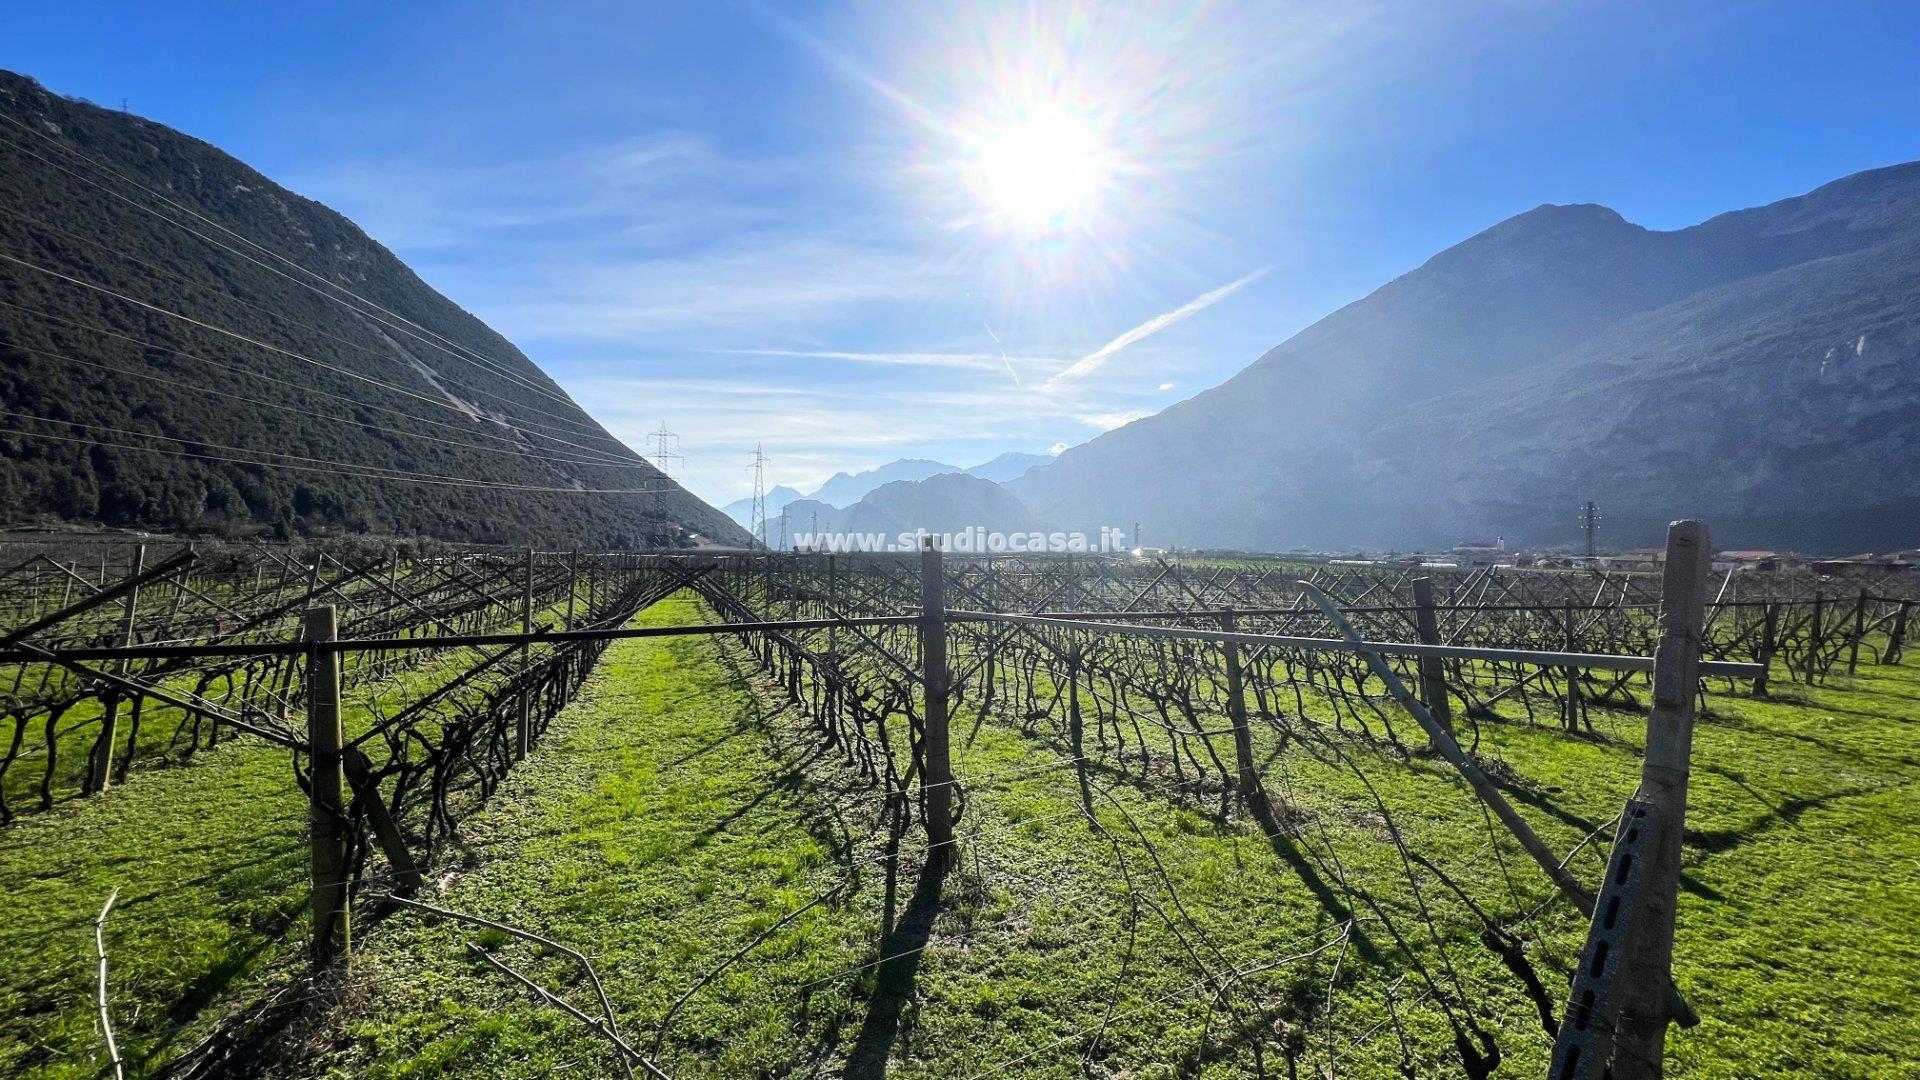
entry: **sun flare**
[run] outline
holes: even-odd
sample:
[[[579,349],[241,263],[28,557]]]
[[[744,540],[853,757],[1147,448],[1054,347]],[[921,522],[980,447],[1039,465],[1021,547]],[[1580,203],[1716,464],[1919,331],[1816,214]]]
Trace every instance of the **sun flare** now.
[[[1083,218],[1094,205],[1113,174],[1112,158],[1091,119],[1065,107],[1050,104],[1027,109],[971,137],[971,181],[976,194],[993,215],[1025,231],[1042,232],[1063,228]]]

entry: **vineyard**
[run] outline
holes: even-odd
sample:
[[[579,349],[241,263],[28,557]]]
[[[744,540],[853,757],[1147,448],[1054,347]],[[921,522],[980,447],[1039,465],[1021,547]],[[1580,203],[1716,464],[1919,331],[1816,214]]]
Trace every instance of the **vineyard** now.
[[[950,555],[646,554],[338,545],[8,544],[0,553],[0,669],[8,685],[0,776],[0,1070],[51,1076],[442,1075],[1395,1076],[1899,1075],[1920,1049],[1912,1008],[1920,919],[1914,673],[1902,656],[1920,582],[1711,571],[1705,529],[1677,522],[1661,574]]]

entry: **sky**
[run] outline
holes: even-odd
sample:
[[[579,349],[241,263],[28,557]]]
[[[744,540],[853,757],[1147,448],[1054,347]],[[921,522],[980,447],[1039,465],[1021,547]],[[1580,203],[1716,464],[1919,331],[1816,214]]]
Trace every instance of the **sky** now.
[[[768,482],[810,490],[832,474],[920,456],[967,468],[1007,451],[1056,452],[1218,384],[1300,329],[1480,230],[1543,203],[1603,203],[1648,228],[1669,229],[1803,192],[1850,173],[1920,157],[1920,4],[1904,3],[1019,3],[377,3],[0,4],[0,63],[57,91],[128,109],[214,143],[288,187],[345,213],[443,292],[513,340],[614,433],[642,452],[661,424],[680,436],[675,475],[716,505],[750,492],[752,449],[764,447]]]

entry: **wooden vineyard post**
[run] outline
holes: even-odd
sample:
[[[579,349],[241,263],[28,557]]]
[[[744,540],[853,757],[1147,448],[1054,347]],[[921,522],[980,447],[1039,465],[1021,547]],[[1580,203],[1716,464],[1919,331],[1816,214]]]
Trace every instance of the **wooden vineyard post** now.
[[[949,729],[949,682],[944,593],[944,570],[942,554],[934,538],[927,537],[921,552],[921,589],[922,599],[921,636],[925,705],[924,714],[922,794],[930,861],[951,865],[957,855],[953,847],[952,813],[953,781],[950,758]]]
[[[528,755],[531,743],[531,727],[532,689],[528,671],[529,645],[523,641],[518,648],[517,656],[521,686],[516,720],[514,750],[516,760],[524,760]],[[521,634],[530,634],[532,627],[534,560],[534,549],[529,545],[525,561],[521,617]]]
[[[89,766],[89,774],[84,789],[89,794],[103,792],[109,784],[122,694],[112,692],[104,699],[100,731]],[[137,585],[128,592],[123,610],[123,627],[119,643],[124,647],[134,644],[135,622],[139,590]],[[145,545],[136,545],[129,576],[137,581],[144,570]],[[113,672],[118,675],[125,675],[127,661],[115,661]]]
[[[1882,662],[1889,665],[1898,664],[1903,652],[1911,600],[1902,600],[1899,605],[1887,648],[1882,657]]]
[[[1673,988],[1671,969],[1695,709],[1711,547],[1704,523],[1678,520],[1670,526],[1664,575],[1661,626],[1640,788],[1621,816],[1602,894],[1596,902],[1588,937],[1574,981],[1568,1012],[1556,1041],[1550,1076],[1555,1080],[1609,1076],[1619,1080],[1648,1080],[1662,1076],[1666,1030],[1670,1022],[1691,1019]]]
[[[1444,660],[1435,656],[1423,656],[1418,659],[1422,701],[1435,723],[1450,735],[1453,731],[1451,708],[1445,677]],[[1433,583],[1429,577],[1420,577],[1413,580],[1412,587],[1416,608],[1416,629],[1422,644],[1441,645]],[[1429,746],[1437,751],[1438,745],[1430,738]]]
[[[1089,814],[1093,814],[1093,804],[1085,766],[1084,739],[1084,720],[1080,704],[1079,685],[1083,660],[1082,654],[1076,643],[1070,650],[1067,657],[1067,679],[1068,721],[1070,752],[1073,760],[1083,808]]]
[[[1228,716],[1233,730],[1237,775],[1236,786],[1238,797],[1264,828],[1270,831],[1276,826],[1261,783],[1251,739],[1248,711],[1246,705],[1242,658],[1238,642],[1222,642],[1226,683]],[[1230,633],[1237,630],[1237,621],[1234,611],[1229,610],[1221,616],[1222,629]]]
[[[1780,610],[1780,604],[1776,601],[1768,601],[1764,607],[1761,641],[1755,657],[1760,669],[1753,682],[1752,693],[1757,697],[1767,697],[1770,669],[1776,648]]]
[[[322,970],[347,954],[350,942],[350,918],[347,887],[348,827],[343,791],[342,735],[338,653],[321,647],[338,639],[337,609],[328,606],[309,609],[305,615],[308,738],[311,763],[311,787],[309,811],[311,850],[312,965]]]
[[[827,616],[838,618],[839,592],[836,554],[828,553],[827,558]],[[838,652],[839,626],[836,622],[828,628],[829,655],[835,657],[837,662]]]
[[[1856,675],[1861,640],[1865,633],[1865,620],[1869,593],[1867,588],[1863,587],[1859,590],[1854,615],[1854,627],[1849,651],[1848,672],[1849,676]]]
[[[576,548],[569,554],[568,571],[568,591],[565,621],[565,628],[569,630],[575,629],[575,607],[577,592],[579,553]]]
[[[1564,729],[1570,733],[1577,733],[1580,725],[1581,701],[1579,683],[1580,674],[1578,667],[1570,666],[1563,669],[1563,680],[1565,685],[1564,704]],[[1563,630],[1564,649],[1569,653],[1577,652],[1576,615],[1573,599],[1569,596],[1563,602],[1564,625]]]
[[[1814,596],[1809,629],[1809,638],[1803,665],[1804,680],[1810,688],[1814,683],[1823,622],[1824,596],[1817,590]]]

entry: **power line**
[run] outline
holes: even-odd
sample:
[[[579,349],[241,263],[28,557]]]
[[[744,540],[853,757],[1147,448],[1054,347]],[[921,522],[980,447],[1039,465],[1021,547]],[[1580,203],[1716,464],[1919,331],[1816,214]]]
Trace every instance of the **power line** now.
[[[504,368],[479,353],[426,328],[302,266],[283,255],[192,209],[171,199],[123,173],[14,118],[0,114],[1,118],[99,171],[115,177],[167,205],[255,249],[329,288],[345,294],[407,326],[394,326],[376,318],[379,322],[467,363],[484,368],[578,409],[578,405],[563,395],[557,395]],[[11,142],[11,147],[177,228],[344,307],[360,311],[349,303],[287,274],[128,197]],[[436,344],[419,335],[429,335],[444,344]],[[370,318],[372,313],[359,311]]]
[[[156,375],[128,370],[49,350],[20,345],[7,345],[11,349],[40,355],[112,373],[242,402],[261,407],[393,435],[424,440],[453,447],[525,458],[544,463],[561,463],[598,468],[652,469],[646,462],[604,462],[503,447],[487,446],[377,425],[352,417],[316,412],[207,387],[203,387]]]
[[[0,207],[0,214],[4,214],[71,240],[98,248],[136,266],[154,276],[172,281],[186,287],[212,293],[270,318],[335,342],[356,352],[381,360],[392,360],[392,354],[364,346],[325,329],[293,319],[222,289],[192,279],[184,275],[167,270],[102,241],[85,237],[20,212]],[[486,392],[449,381],[449,385],[482,393]],[[584,433],[606,438],[605,433],[589,429]],[[556,417],[571,422],[569,418]]]
[[[32,316],[76,329],[94,333],[146,349],[163,352],[231,372],[256,378],[298,391],[406,418],[424,424],[460,432],[517,446],[522,445],[512,438],[481,430],[474,430],[420,416],[395,408],[309,386],[181,349],[150,342],[106,328],[31,308],[0,299],[0,306],[10,307]],[[523,428],[489,417],[484,423],[497,425],[531,438],[544,438],[566,445],[584,454],[602,454],[599,450],[569,442],[556,436]],[[609,459],[588,461],[606,467],[638,467],[644,463],[630,459]],[[482,423],[466,412],[430,398],[425,398],[429,403],[446,408],[473,423]],[[37,351],[21,345],[10,345],[24,351]]]
[[[245,334],[197,319],[61,272],[0,252],[0,260],[9,261],[134,305],[299,361],[466,416],[470,419],[478,419],[477,411],[461,407],[449,401],[427,395],[284,348],[260,341]],[[504,421],[498,421],[505,426],[530,434],[565,442],[561,437],[542,431],[525,429]],[[592,448],[570,444],[589,452],[594,452]]]
[[[598,489],[569,486],[521,485],[384,468],[311,457],[251,449],[101,425],[93,425],[1,409],[0,415],[48,423],[60,424],[86,431],[100,431],[139,438],[157,439],[189,446],[205,446],[242,453],[287,458],[316,465],[291,465],[189,451],[171,451],[165,449],[62,436],[13,428],[0,428],[2,433],[57,441],[241,464],[337,474],[340,469],[355,470],[353,476],[460,487],[576,494],[651,494],[673,488]]]
[[[287,348],[262,341],[247,334],[193,317],[90,281],[0,251],[0,260],[5,260],[80,287],[242,342],[314,365],[395,392],[400,393],[472,416],[478,410],[471,407],[463,408],[449,401],[437,399],[370,376],[318,360]],[[480,391],[449,380],[447,385],[512,404],[506,399],[486,391]],[[453,396],[433,376],[427,380],[446,398]],[[564,419],[543,410],[532,410],[559,419]]]

